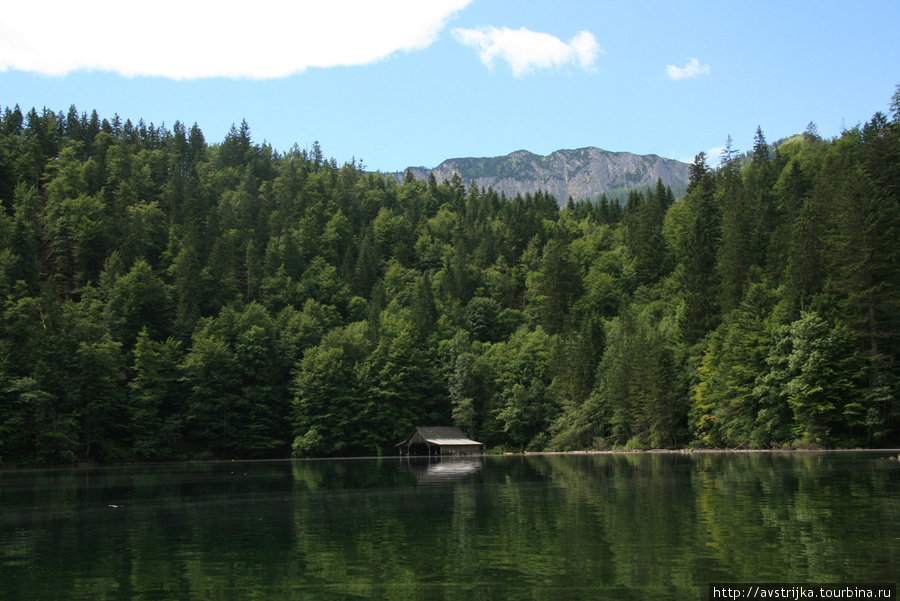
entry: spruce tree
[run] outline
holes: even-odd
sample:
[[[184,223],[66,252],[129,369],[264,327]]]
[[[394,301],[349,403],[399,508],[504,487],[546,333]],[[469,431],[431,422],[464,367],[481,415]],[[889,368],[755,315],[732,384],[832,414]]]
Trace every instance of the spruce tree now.
[[[681,330],[685,341],[690,345],[695,344],[717,325],[719,314],[717,296],[719,276],[716,270],[716,256],[719,240],[719,213],[714,198],[714,179],[706,164],[706,154],[701,152],[696,156],[691,168],[691,177],[688,189],[689,202],[694,206],[694,214],[688,239],[687,250],[681,273],[681,284],[684,306],[680,321]]]

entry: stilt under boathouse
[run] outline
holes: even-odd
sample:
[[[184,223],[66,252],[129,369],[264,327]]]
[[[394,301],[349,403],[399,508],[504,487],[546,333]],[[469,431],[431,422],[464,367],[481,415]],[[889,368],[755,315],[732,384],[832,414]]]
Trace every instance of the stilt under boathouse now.
[[[407,439],[397,445],[400,455],[419,456],[450,456],[483,454],[483,443],[469,439],[459,427],[420,427],[415,428]]]

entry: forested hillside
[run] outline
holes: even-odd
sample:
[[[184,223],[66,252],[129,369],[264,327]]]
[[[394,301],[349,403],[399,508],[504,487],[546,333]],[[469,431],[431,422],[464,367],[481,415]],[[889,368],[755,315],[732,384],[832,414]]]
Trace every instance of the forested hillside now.
[[[489,447],[515,450],[673,447],[886,446],[900,443],[898,416],[900,301],[900,87],[889,118],[882,114],[832,140],[822,140],[813,129],[773,150],[759,131],[749,158],[729,148],[715,169],[701,152],[692,165],[689,192],[678,202],[663,184],[631,194],[624,206],[606,201],[570,203],[562,208],[546,193],[509,198],[456,179],[441,183],[408,177],[402,182],[324,158],[319,146],[282,152],[253,142],[247,124],[234,128],[221,143],[209,144],[198,127],[160,127],[78,112],[3,110],[0,128],[0,456],[4,464],[390,454],[414,425],[458,424]]]

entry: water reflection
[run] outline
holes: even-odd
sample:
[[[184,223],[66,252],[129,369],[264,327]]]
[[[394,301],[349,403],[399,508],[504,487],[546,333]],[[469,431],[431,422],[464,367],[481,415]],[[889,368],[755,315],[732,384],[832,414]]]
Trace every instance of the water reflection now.
[[[4,599],[344,599],[350,597],[377,599],[697,599],[709,582],[748,581],[819,582],[871,582],[895,580],[900,570],[900,463],[878,453],[810,453],[642,454],[482,457],[163,465],[81,470],[0,471],[0,590]]]
[[[483,461],[482,457],[475,458],[445,457],[406,457],[401,459],[409,473],[418,485],[445,485],[464,482],[483,468]]]

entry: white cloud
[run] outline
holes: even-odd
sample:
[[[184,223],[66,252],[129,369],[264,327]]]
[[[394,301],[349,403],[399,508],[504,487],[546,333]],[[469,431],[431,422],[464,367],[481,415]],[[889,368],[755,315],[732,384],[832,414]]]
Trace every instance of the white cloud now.
[[[706,156],[706,163],[708,167],[715,167],[719,165],[722,153],[726,150],[724,146],[720,146],[716,147],[712,147],[704,152]],[[692,164],[697,156],[695,155],[689,156],[683,155],[678,160],[685,163]]]
[[[448,20],[473,0],[256,0],[250,2],[195,0],[162,0],[134,2],[107,0],[87,0],[74,4],[67,0],[44,0],[38,13],[25,2],[8,3],[0,27],[0,71],[12,69],[49,75],[63,75],[76,70],[110,71],[129,76],[142,75],[184,79],[212,77],[275,78],[301,72],[309,68],[360,65],[375,62],[398,52],[420,50],[434,42]]]
[[[460,43],[478,50],[481,60],[491,70],[498,59],[510,63],[514,77],[519,77],[539,69],[557,68],[569,64],[577,64],[586,69],[592,68],[597,57],[602,51],[593,35],[587,31],[581,31],[567,43],[550,34],[531,31],[525,28],[514,30],[507,28],[483,27],[474,29],[454,29],[453,34]]]
[[[668,65],[666,69],[669,77],[673,80],[678,80],[690,78],[696,78],[702,76],[709,75],[711,71],[710,64],[701,65],[697,58],[689,58],[687,63],[684,67],[680,68],[674,65]]]
[[[720,164],[722,155],[725,151],[725,146],[720,146],[718,147],[713,147],[706,151],[707,159],[707,164],[714,167]]]

